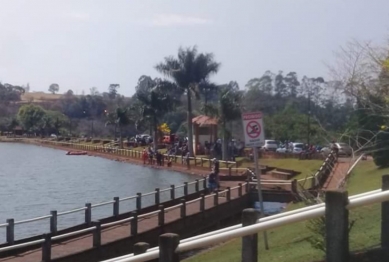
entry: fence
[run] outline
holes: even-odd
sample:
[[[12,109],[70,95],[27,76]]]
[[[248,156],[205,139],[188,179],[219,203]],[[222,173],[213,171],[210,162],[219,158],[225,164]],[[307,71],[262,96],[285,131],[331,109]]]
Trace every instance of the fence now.
[[[92,209],[94,208],[111,205],[113,218],[114,217],[118,218],[120,214],[120,202],[135,200],[135,210],[138,211],[145,207],[142,200],[146,197],[153,197],[155,206],[163,202],[163,198],[172,200],[181,196],[188,196],[190,191],[190,186],[194,187],[194,192],[200,192],[207,189],[207,179],[205,178],[200,180],[198,179],[192,182],[186,182],[183,184],[178,186],[172,185],[169,188],[163,189],[156,188],[155,191],[143,194],[138,192],[136,195],[122,198],[116,197],[112,200],[94,204],[86,203],[84,207],[77,208],[61,212],[57,212],[57,210],[52,210],[49,215],[45,215],[38,217],[16,221],[12,218],[6,220],[6,223],[0,224],[0,228],[6,228],[6,243],[10,245],[14,244],[15,240],[15,225],[25,224],[42,220],[49,220],[50,232],[53,235],[57,234],[58,230],[58,218],[70,214],[84,212],[84,222],[87,226],[91,226],[92,222]],[[182,190],[180,195],[178,190]],[[166,195],[162,197],[164,193]],[[112,225],[116,223],[115,221]]]
[[[232,200],[231,196],[232,192],[235,192],[237,197],[241,197],[248,189],[247,184],[240,184],[237,186],[232,188],[228,188],[222,192],[218,192],[207,195],[203,194],[198,198],[188,201],[181,199],[179,204],[165,208],[163,205],[159,205],[158,210],[139,215],[135,210],[129,217],[116,221],[102,224],[101,221],[88,221],[90,222],[87,228],[69,233],[59,235],[55,235],[55,231],[45,234],[43,239],[23,243],[0,248],[0,253],[38,245],[42,243],[42,262],[51,261],[52,246],[53,242],[88,233],[93,233],[92,241],[93,247],[96,248],[100,247],[102,243],[102,229],[122,224],[128,223],[130,224],[130,228],[129,232],[131,236],[136,236],[138,233],[138,225],[140,221],[146,218],[156,217],[157,226],[162,226],[166,223],[165,218],[167,213],[175,209],[179,209],[179,218],[181,219],[191,214],[187,209],[187,206],[191,204],[198,203],[199,212],[203,212],[207,209],[205,203],[207,199],[211,198],[213,203],[213,207],[219,205],[219,196],[224,194],[226,203]]]
[[[142,151],[127,149],[121,149],[114,147],[105,145],[101,146],[86,144],[66,142],[61,141],[43,140],[33,140],[34,143],[41,144],[46,144],[65,147],[72,148],[79,150],[91,151],[95,151],[114,154],[119,156],[137,158],[142,160]],[[212,159],[195,157],[190,157],[190,166],[192,162],[195,167],[207,167],[212,168]],[[164,158],[171,157],[175,163],[180,162],[183,164],[186,164],[185,161],[186,158],[182,156],[164,154]],[[219,160],[219,163],[227,168],[238,167],[238,162],[231,161],[227,161]],[[230,171],[231,174],[231,168]]]
[[[382,190],[376,190],[353,196],[348,197],[347,191],[327,191],[326,196],[325,203],[307,207],[264,218],[258,219],[258,213],[252,209],[244,209],[242,216],[242,224],[190,238],[186,239],[180,241],[179,236],[175,234],[164,234],[159,237],[159,247],[153,248],[149,250],[147,244],[140,243],[136,244],[138,253],[110,259],[103,262],[138,262],[147,261],[158,258],[160,262],[180,262],[179,253],[189,251],[200,248],[208,247],[235,238],[242,237],[242,249],[241,253],[242,261],[249,262],[254,262],[258,261],[258,243],[257,233],[290,224],[316,218],[323,216],[325,217],[326,247],[326,262],[338,262],[349,261],[349,225],[348,214],[349,210],[376,203],[381,203],[382,214],[381,231],[381,249],[388,253],[389,248],[389,175],[384,175],[382,179]]]

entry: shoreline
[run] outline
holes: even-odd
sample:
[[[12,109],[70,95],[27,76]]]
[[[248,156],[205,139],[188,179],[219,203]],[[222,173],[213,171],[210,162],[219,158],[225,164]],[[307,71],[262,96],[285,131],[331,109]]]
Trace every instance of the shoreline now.
[[[161,169],[174,171],[191,175],[196,176],[200,179],[206,177],[211,172],[209,168],[193,166],[189,169],[184,165],[180,165],[182,164],[178,162],[176,163],[173,162],[171,167],[154,165],[144,164],[142,159],[123,156],[102,152],[83,150],[87,152],[87,156],[94,157],[99,157],[114,161],[124,162],[129,164],[133,164],[155,169]],[[63,146],[58,146],[32,141],[28,139],[19,138],[19,139],[5,141],[0,140],[0,142],[5,142],[18,143],[29,144],[44,147],[51,148],[64,151],[74,151],[74,148]],[[221,171],[221,175],[226,175],[222,170]],[[75,156],[68,156],[71,157],[77,157]]]

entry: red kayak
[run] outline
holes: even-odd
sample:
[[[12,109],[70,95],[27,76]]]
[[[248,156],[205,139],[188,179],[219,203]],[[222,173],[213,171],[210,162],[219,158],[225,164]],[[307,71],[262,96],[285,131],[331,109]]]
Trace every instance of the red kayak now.
[[[85,151],[68,151],[66,155],[87,155],[87,152]]]

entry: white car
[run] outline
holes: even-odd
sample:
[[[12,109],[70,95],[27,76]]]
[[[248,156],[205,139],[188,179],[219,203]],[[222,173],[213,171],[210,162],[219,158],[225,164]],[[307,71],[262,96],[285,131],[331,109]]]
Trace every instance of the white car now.
[[[290,153],[291,151],[292,150],[285,148],[287,147],[279,147],[281,148],[277,148],[276,152],[279,153]]]
[[[304,144],[302,143],[292,143],[293,145],[293,153],[295,154],[299,154],[303,152]]]
[[[274,140],[265,140],[265,143],[263,147],[262,148],[263,150],[268,151],[276,151],[278,147],[278,143]]]

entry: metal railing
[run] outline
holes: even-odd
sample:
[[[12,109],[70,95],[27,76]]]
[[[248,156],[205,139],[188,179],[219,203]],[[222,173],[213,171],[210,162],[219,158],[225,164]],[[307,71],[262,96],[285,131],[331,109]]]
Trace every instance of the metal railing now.
[[[154,199],[155,205],[159,205],[161,200],[161,193],[170,191],[170,197],[166,196],[168,201],[176,198],[176,190],[182,188],[183,188],[183,196],[189,195],[189,186],[194,185],[193,193],[195,193],[200,191],[206,189],[207,185],[206,186],[207,178],[202,179],[197,179],[189,183],[187,182],[179,186],[172,185],[168,188],[160,190],[158,187],[153,191],[145,194],[137,193],[136,195],[122,198],[114,197],[113,200],[97,203],[96,204],[86,203],[84,207],[77,208],[60,212],[52,210],[49,215],[46,215],[33,218],[20,220],[16,221],[12,218],[6,220],[6,223],[0,224],[0,228],[7,228],[6,237],[6,243],[11,244],[15,243],[15,225],[25,224],[43,220],[50,219],[50,229],[52,234],[56,234],[58,230],[58,217],[80,212],[85,212],[85,217],[84,222],[88,225],[90,225],[92,220],[92,209],[95,208],[110,205],[113,207],[112,216],[116,217],[120,215],[120,202],[131,200],[136,200],[136,210],[140,210],[142,207],[142,198],[145,197],[154,195]]]
[[[335,211],[339,212],[339,206],[343,207],[346,211],[372,204],[385,202],[389,204],[389,190],[383,191],[379,189],[357,195],[351,196],[343,204],[338,201],[330,201],[325,204],[319,204],[295,210],[272,216],[259,219],[254,224],[243,227],[241,224],[215,231],[179,241],[177,236],[176,241],[180,243],[172,249],[168,251],[169,254],[189,251],[214,245],[236,238],[248,236],[294,223],[300,222],[326,215],[326,216],[339,217]],[[140,262],[147,261],[158,258],[161,254],[159,246],[148,250],[145,253],[137,255],[131,254],[102,261],[105,262]],[[333,231],[338,230],[339,223],[344,226],[348,226],[348,220],[344,222],[344,218],[339,218],[338,221],[332,222],[337,224],[334,226],[330,224],[329,225]],[[339,200],[347,195],[347,192],[327,192]],[[327,255],[343,255],[335,253],[336,248],[327,247]],[[389,222],[389,214],[387,211],[384,220]],[[334,205],[338,206],[334,209],[330,209]],[[339,239],[339,234],[334,235]],[[164,250],[164,255],[168,250]],[[340,243],[338,239],[337,244]],[[329,208],[328,212],[325,211]],[[344,231],[348,234],[347,230]],[[163,236],[162,234],[160,241]]]
[[[243,187],[247,184],[239,184],[241,185],[231,188],[227,188],[226,190],[219,192],[210,194],[206,196],[202,195],[195,199],[188,201],[182,200],[180,204],[165,208],[161,208],[155,211],[150,212],[140,215],[133,215],[127,218],[112,222],[102,224],[100,221],[91,221],[93,225],[84,229],[79,230],[59,235],[53,236],[52,237],[52,233],[46,234],[44,239],[37,240],[19,244],[7,246],[0,249],[0,253],[8,251],[37,245],[38,244],[42,244],[42,261],[50,261],[51,247],[51,241],[63,239],[91,232],[93,232],[93,246],[97,247],[101,245],[101,229],[119,225],[131,222],[131,235],[137,235],[137,224],[139,223],[139,219],[147,218],[161,213],[166,213],[171,211],[175,209],[181,208],[188,205],[193,203],[200,202],[200,212],[205,210],[205,199],[212,197],[217,197],[224,193],[228,194],[226,195],[226,201],[231,201],[231,191],[238,189],[239,196],[242,196],[243,192]],[[186,216],[186,207],[184,212],[181,212],[181,216]],[[215,202],[213,206],[216,206]],[[157,218],[159,220],[162,218]],[[160,225],[160,221],[158,222]]]

